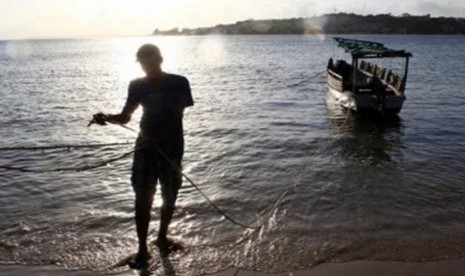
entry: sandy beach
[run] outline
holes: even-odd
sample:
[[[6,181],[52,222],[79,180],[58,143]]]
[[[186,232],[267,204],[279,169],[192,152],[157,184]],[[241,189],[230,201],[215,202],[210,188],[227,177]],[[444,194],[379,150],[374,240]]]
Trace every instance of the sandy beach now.
[[[209,275],[214,276],[310,276],[394,276],[460,276],[465,275],[465,259],[459,259],[457,260],[444,260],[440,261],[416,263],[410,262],[365,261],[356,261],[344,263],[326,263],[319,265],[312,269],[278,273],[273,274],[258,272],[241,270],[236,268],[230,268],[224,271],[219,272]],[[0,275],[33,276],[43,276],[47,275],[62,276],[97,276],[102,274],[95,272],[82,270],[76,271],[69,271],[57,266],[30,266],[8,265],[2,265],[0,268]],[[111,274],[122,276],[138,275],[137,271],[129,271],[117,274]]]

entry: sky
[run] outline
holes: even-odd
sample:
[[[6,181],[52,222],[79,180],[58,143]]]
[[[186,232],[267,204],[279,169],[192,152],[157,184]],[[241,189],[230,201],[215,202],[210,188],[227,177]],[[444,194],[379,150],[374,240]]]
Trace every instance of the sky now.
[[[0,40],[11,39],[42,38],[92,37],[97,36],[131,36],[148,35],[155,29],[165,30],[177,27],[182,28],[208,27],[220,24],[227,24],[250,19],[274,19],[298,17],[306,17],[328,13],[339,12],[355,13],[364,15],[368,14],[391,13],[396,16],[405,13],[417,15],[431,14],[433,16],[465,17],[465,0],[343,0],[190,0],[12,0],[0,0]]]

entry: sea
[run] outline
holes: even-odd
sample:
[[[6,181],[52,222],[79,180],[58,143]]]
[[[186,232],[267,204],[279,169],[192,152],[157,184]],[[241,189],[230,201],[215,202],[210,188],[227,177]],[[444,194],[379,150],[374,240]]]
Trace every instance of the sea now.
[[[406,100],[399,116],[394,118],[361,117],[338,106],[328,98],[325,70],[329,58],[351,58],[335,45],[331,35],[205,36],[141,37],[0,41],[0,264],[57,265],[70,269],[85,269],[108,273],[128,270],[125,260],[138,249],[134,218],[134,194],[130,183],[133,143],[136,137],[141,110],[137,110],[126,129],[116,125],[87,126],[94,113],[120,113],[126,99],[129,81],[144,75],[134,55],[140,44],[151,43],[158,45],[164,58],[163,69],[167,72],[183,75],[189,79],[195,104],[184,111],[185,143],[183,171],[211,202],[186,180],[181,188],[169,234],[184,245],[184,249],[162,258],[153,243],[158,232],[161,198],[158,190],[153,205],[149,236],[151,254],[150,269],[154,275],[205,275],[232,267],[270,273],[307,269],[322,263],[362,260],[427,261],[465,257],[465,94],[463,90],[465,73],[465,36],[353,35],[346,37],[380,42],[391,48],[412,52],[406,91]],[[385,62],[402,72],[402,63],[393,59]]]

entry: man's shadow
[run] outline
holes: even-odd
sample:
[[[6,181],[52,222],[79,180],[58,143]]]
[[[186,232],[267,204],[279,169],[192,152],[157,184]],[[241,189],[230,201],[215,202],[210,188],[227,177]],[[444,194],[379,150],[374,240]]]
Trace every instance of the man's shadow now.
[[[166,257],[162,257],[162,260],[161,258],[164,274],[164,275],[168,276],[176,276],[176,273],[172,264],[171,261],[167,255]]]
[[[159,255],[161,262],[161,263],[163,270],[163,275],[166,276],[175,276],[177,275],[173,265],[170,259],[168,254],[166,252],[162,252],[162,250],[159,250]],[[139,276],[149,276],[154,275],[150,268],[152,267],[150,265],[149,267],[143,268],[138,271]]]

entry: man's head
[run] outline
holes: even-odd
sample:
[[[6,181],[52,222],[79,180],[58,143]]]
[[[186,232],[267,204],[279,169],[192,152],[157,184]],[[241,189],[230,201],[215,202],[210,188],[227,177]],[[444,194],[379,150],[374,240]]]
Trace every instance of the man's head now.
[[[146,73],[153,73],[154,71],[158,71],[160,70],[160,66],[163,60],[160,51],[158,47],[152,44],[143,44],[138,50],[136,54],[137,60],[139,62]]]
[[[160,51],[158,47],[152,44],[143,44],[138,50],[136,54],[137,60],[138,62],[143,63],[161,63],[162,61],[162,57]]]

